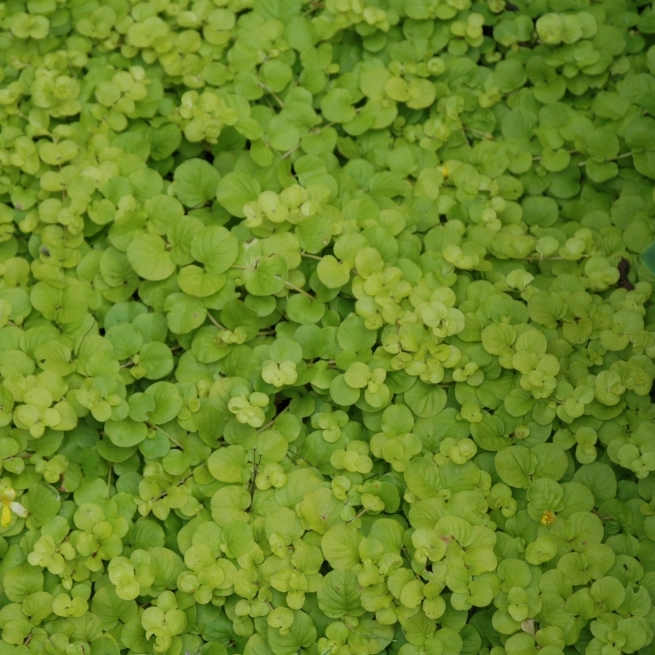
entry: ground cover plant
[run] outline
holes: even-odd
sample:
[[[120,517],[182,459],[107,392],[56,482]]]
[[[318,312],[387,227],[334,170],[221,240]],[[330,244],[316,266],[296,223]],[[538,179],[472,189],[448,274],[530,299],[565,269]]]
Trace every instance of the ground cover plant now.
[[[654,240],[655,118],[655,9],[641,0],[31,0],[0,2],[0,655],[537,655],[613,655],[655,652],[655,406],[650,394],[655,372]]]

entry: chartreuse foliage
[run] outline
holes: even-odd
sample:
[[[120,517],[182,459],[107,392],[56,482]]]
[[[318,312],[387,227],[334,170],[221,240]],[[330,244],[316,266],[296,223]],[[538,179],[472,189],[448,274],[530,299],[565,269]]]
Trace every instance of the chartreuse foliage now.
[[[614,655],[655,652],[655,406],[650,395],[655,375],[655,245],[655,9],[642,0],[8,0],[0,8],[0,655]]]

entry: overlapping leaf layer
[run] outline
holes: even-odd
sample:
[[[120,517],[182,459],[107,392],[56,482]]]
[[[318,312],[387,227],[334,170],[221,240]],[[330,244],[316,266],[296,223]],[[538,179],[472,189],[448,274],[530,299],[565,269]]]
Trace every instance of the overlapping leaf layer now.
[[[639,0],[8,0],[0,12],[0,655],[537,655],[651,655],[655,622],[655,407],[649,394],[655,377],[654,227],[655,132],[655,9]]]

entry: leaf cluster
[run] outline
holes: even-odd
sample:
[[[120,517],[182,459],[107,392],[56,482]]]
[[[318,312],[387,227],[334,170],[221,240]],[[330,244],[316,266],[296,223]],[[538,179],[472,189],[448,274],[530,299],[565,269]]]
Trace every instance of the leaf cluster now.
[[[652,653],[655,624],[655,304],[655,193],[655,13],[642,0],[242,0],[14,0],[0,4],[0,655],[611,655]]]

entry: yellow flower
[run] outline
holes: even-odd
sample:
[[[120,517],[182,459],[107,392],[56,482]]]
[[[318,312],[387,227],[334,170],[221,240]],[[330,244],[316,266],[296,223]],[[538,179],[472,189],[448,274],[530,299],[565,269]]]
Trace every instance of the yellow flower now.
[[[445,166],[442,166],[438,167],[438,169],[441,173],[446,180],[449,177],[450,173],[449,169]]]
[[[2,493],[0,500],[2,506],[0,518],[0,523],[3,527],[7,527],[11,520],[11,516],[12,512],[23,519],[29,515],[25,507],[19,502],[15,501],[16,493],[13,488],[6,488]]]
[[[554,522],[555,518],[556,518],[554,513],[546,509],[543,513],[541,520],[542,525],[546,526]]]

